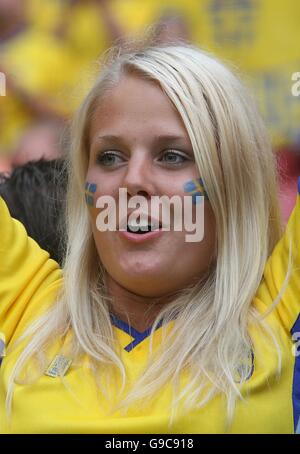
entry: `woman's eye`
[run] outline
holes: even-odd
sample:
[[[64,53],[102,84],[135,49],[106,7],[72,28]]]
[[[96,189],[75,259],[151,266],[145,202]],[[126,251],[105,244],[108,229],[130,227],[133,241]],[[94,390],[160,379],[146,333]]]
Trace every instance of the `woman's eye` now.
[[[97,157],[97,163],[103,166],[108,166],[106,167],[117,165],[115,164],[119,164],[124,161],[123,160],[123,159],[119,154],[111,152],[102,152],[104,153],[100,153]]]
[[[169,164],[180,164],[186,161],[187,161],[188,158],[182,154],[175,151],[166,151],[162,156],[160,159],[162,162]]]

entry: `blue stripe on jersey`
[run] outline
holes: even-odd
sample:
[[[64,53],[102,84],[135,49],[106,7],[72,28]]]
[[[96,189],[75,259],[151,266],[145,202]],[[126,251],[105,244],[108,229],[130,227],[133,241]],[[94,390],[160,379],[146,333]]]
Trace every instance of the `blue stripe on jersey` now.
[[[293,382],[292,395],[293,406],[294,420],[294,429],[296,432],[298,423],[300,416],[300,355],[297,355],[297,351],[296,349],[296,354],[294,368]],[[297,319],[292,328],[291,331],[292,334],[297,333],[295,332],[300,333],[300,314],[299,314]]]
[[[133,336],[133,341],[128,344],[124,349],[128,352],[129,352],[139,344],[146,338],[150,335],[152,327],[148,328],[143,332],[139,332],[134,328],[130,326],[125,322],[117,317],[116,315],[112,314],[110,314],[111,320],[113,325],[130,335],[132,338]],[[156,329],[158,329],[162,324],[162,320],[158,325]]]
[[[300,175],[298,178],[298,192],[300,196]]]

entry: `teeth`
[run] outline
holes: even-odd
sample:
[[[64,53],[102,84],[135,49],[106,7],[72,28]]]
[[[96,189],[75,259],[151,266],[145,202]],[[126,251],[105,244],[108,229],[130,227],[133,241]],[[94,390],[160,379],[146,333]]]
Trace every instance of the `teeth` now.
[[[159,228],[159,224],[157,223],[153,223],[149,224],[147,220],[147,222],[142,222],[131,221],[131,222],[127,224],[127,226],[130,230],[134,232],[141,231],[151,231],[155,230]]]
[[[148,221],[146,222],[142,222],[144,221],[140,222],[132,221],[127,225],[131,228],[139,228],[148,227]]]

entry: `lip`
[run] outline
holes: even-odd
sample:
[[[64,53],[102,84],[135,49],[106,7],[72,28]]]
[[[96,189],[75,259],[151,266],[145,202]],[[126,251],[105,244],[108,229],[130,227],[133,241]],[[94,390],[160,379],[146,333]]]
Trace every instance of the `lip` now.
[[[130,232],[124,231],[117,231],[120,236],[120,237],[128,241],[130,241],[134,243],[140,243],[158,238],[159,237],[163,234],[163,230],[162,229],[159,229],[152,231],[142,234],[138,234]]]

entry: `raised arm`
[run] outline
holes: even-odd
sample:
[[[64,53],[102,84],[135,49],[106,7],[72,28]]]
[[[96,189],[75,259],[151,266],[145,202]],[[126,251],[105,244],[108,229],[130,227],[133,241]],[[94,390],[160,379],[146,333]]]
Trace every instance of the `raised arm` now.
[[[49,286],[61,281],[61,271],[57,263],[53,260],[49,258],[49,254],[40,248],[36,242],[28,236],[25,229],[21,223],[10,216],[8,209],[2,198],[0,196],[0,332],[5,336],[7,344],[22,319],[27,318],[29,311],[33,311],[33,302],[37,300],[37,296],[46,291]]]
[[[287,283],[286,288],[275,309],[279,317],[282,324],[288,332],[293,333],[297,324],[300,332],[300,236],[300,176],[298,182],[298,190],[296,204],[290,217],[283,236],[274,249],[266,264],[264,272],[264,277],[256,295],[259,300],[267,305],[266,309],[272,304],[285,281],[289,263],[291,264],[291,273]]]

